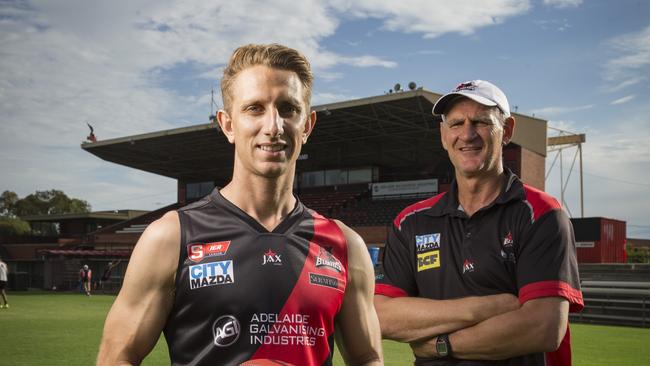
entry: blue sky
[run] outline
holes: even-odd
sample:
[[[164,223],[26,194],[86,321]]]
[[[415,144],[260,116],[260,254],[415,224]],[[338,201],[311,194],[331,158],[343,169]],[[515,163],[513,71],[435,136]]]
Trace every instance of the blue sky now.
[[[126,208],[154,209],[175,201],[175,181],[105,162],[81,150],[79,146],[87,134],[86,120],[93,125],[99,140],[207,122],[210,111],[210,88],[217,86],[220,71],[233,49],[244,43],[278,42],[297,48],[310,57],[316,76],[313,101],[317,104],[382,94],[398,82],[405,86],[409,81],[441,94],[461,81],[477,78],[489,80],[501,86],[518,112],[548,119],[550,126],[588,135],[584,150],[585,215],[617,218],[628,222],[628,236],[650,238],[650,111],[648,77],[650,69],[650,4],[646,1],[519,0],[449,1],[422,0],[398,1],[173,1],[143,0],[101,2],[71,1],[0,1],[0,190],[12,190],[23,196],[38,190],[58,188],[73,196],[89,200],[95,210]],[[567,207],[574,216],[580,215],[577,172],[572,173],[565,195]],[[560,196],[558,163],[551,169],[554,153],[547,157],[547,192]],[[564,151],[565,176],[575,150]]]

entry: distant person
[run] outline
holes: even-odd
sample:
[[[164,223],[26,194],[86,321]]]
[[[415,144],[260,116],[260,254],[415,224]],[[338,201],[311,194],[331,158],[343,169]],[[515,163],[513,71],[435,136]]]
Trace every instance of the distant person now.
[[[122,261],[120,260],[116,261],[118,262],[108,262],[108,263],[105,268],[99,281],[99,290],[100,288],[103,292],[104,290],[104,285],[109,282],[110,282],[111,278],[112,270]]]
[[[87,265],[84,265],[81,270],[80,268],[79,274],[79,278],[82,284],[82,288],[85,293],[87,296],[91,296],[92,270],[88,268],[90,267]]]
[[[198,201],[166,215],[148,226],[133,251],[122,288],[107,317],[97,361],[99,365],[138,365],[155,345],[162,330],[167,342],[172,365],[332,365],[333,343],[336,339],[344,360],[351,365],[383,365],[379,325],[373,305],[374,272],[365,243],[356,233],[340,222],[328,219],[305,207],[292,192],[297,159],[316,122],[316,113],[309,110],[313,76],[307,59],[294,49],[273,44],[243,46],[236,50],[225,68],[221,83],[224,109],[216,114],[220,129],[234,146],[234,166],[230,183]]]
[[[8,272],[9,272],[7,264],[0,258],[0,292],[2,296],[3,302],[4,303],[0,305],[0,308],[9,308],[9,304],[7,298],[6,292],[5,290],[7,286],[8,278]]]
[[[379,276],[376,287],[375,304],[384,337],[410,343],[416,358],[415,365],[474,365],[544,365],[567,366],[572,363],[567,313],[583,308],[583,300],[580,288],[573,231],[568,215],[553,197],[521,182],[515,174],[503,166],[502,150],[511,140],[516,126],[505,93],[488,81],[472,80],[461,84],[436,102],[432,113],[443,116],[440,128],[442,145],[455,169],[455,178],[449,191],[407,207],[398,215],[390,229],[383,262],[383,277]]]

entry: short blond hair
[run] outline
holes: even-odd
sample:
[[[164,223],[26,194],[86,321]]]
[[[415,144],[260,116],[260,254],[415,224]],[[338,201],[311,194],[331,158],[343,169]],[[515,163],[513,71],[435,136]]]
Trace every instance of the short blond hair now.
[[[224,108],[227,112],[230,112],[232,97],[231,88],[236,76],[242,71],[250,67],[258,65],[263,65],[272,68],[295,72],[304,87],[304,97],[308,108],[310,105],[311,93],[313,81],[313,76],[309,62],[306,57],[296,50],[279,44],[250,44],[239,47],[233,53],[228,64],[224,70],[221,82],[221,89]]]

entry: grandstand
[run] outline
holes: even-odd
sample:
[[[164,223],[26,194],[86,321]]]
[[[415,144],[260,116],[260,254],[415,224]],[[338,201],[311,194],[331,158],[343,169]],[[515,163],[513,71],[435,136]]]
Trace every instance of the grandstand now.
[[[314,106],[319,120],[297,163],[295,192],[307,206],[325,215],[340,219],[361,233],[367,243],[383,245],[386,235],[386,227],[400,210],[408,205],[438,192],[447,190],[453,175],[453,168],[440,142],[439,117],[432,116],[431,110],[435,102],[441,95],[419,88],[419,89],[336,103]],[[223,186],[229,181],[233,162],[233,148],[221,133],[216,122],[83,144],[82,149],[107,161],[173,178],[178,181],[177,201],[165,209],[182,206],[207,194],[215,187]],[[544,168],[546,152],[546,120],[515,113],[517,128],[511,143],[504,150],[504,162],[527,183],[544,190]],[[103,229],[92,238],[94,248],[119,248],[130,240],[134,243],[139,233],[147,223],[159,216],[160,212],[130,222]],[[394,183],[393,194],[376,195],[372,188],[390,182]],[[418,182],[431,179],[426,185],[427,189],[413,188],[412,182]]]

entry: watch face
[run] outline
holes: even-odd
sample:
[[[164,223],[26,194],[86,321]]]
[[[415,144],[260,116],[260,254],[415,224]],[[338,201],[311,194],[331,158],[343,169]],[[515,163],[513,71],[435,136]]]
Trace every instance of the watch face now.
[[[436,350],[439,355],[445,357],[443,356],[447,356],[448,352],[448,350],[447,345],[445,341],[441,339],[438,339],[436,343]]]

